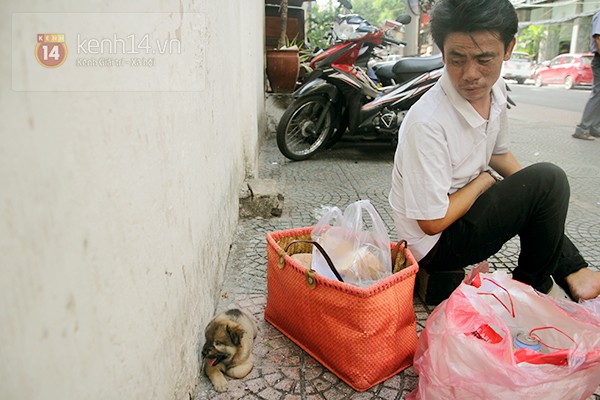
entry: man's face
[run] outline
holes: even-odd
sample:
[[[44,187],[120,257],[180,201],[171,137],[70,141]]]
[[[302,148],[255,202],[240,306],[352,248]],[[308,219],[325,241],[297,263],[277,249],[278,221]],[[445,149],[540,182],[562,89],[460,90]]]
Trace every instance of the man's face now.
[[[480,101],[485,100],[489,97],[492,87],[499,77],[503,61],[509,59],[516,40],[513,40],[505,51],[503,42],[497,34],[487,31],[479,31],[471,34],[460,32],[450,33],[445,39],[443,56],[448,74],[456,90],[467,100],[474,105]]]

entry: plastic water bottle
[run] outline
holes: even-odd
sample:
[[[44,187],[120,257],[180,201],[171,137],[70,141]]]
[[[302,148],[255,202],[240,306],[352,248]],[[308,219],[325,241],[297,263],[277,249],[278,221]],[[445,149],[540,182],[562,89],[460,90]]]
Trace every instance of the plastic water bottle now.
[[[536,351],[541,352],[541,345],[539,341],[525,332],[518,332],[514,338],[514,343],[515,351],[523,348],[527,348]]]

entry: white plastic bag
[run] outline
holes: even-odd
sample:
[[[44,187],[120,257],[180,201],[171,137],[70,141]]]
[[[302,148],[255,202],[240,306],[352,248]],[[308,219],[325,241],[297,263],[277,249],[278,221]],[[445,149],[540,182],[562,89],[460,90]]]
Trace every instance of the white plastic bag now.
[[[413,365],[419,376],[418,387],[406,397],[411,400],[492,399],[572,400],[586,399],[595,392],[600,382],[600,315],[595,315],[580,304],[556,299],[539,293],[529,286],[514,280],[504,272],[480,274],[473,284],[462,283],[451,296],[437,307],[427,320],[426,327],[421,333]],[[514,336],[523,331],[539,340],[541,347],[539,351],[515,346]]]
[[[344,282],[361,287],[366,287],[392,274],[392,267],[390,249],[390,241],[387,229],[380,216],[369,200],[361,200],[349,205],[342,214],[340,209],[336,207],[329,208],[325,214],[314,227],[312,233],[312,239],[318,242],[326,251]],[[320,251],[313,246],[312,267],[317,273],[332,279],[337,279]]]

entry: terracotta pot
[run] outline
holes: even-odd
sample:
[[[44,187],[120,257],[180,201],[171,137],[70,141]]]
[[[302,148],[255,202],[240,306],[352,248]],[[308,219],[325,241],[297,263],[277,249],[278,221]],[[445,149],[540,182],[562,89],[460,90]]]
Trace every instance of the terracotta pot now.
[[[298,77],[299,71],[299,54],[297,50],[267,50],[267,75],[273,92],[278,93],[289,93],[294,91]]]

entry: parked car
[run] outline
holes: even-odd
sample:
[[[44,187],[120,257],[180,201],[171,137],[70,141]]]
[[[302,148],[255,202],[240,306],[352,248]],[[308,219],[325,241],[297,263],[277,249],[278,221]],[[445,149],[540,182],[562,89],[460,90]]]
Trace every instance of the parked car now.
[[[592,53],[569,53],[558,55],[548,62],[543,63],[534,73],[535,86],[539,87],[546,84],[562,84],[567,89],[571,89],[577,86],[591,86],[593,81],[593,76],[591,66],[593,55]]]
[[[503,63],[501,75],[504,79],[516,80],[518,84],[523,84],[526,79],[532,78],[533,66],[529,53],[513,51],[511,58]]]

